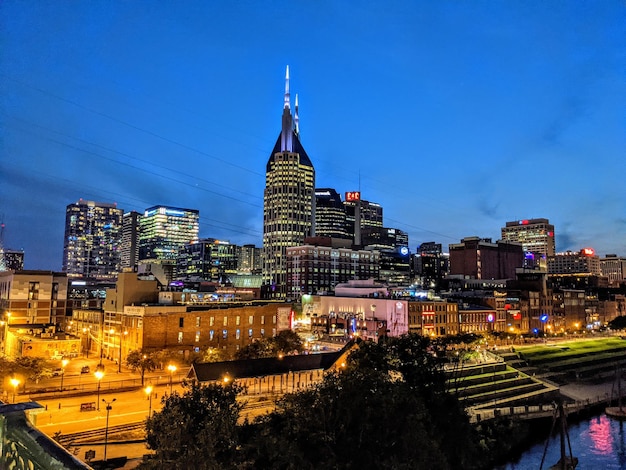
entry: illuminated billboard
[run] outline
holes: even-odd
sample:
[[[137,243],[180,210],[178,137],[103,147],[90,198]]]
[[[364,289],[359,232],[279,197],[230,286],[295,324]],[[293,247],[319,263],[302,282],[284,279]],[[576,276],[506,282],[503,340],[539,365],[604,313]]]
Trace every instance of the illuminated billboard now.
[[[351,191],[345,193],[345,200],[349,202],[354,201],[359,201],[360,199],[360,191]]]

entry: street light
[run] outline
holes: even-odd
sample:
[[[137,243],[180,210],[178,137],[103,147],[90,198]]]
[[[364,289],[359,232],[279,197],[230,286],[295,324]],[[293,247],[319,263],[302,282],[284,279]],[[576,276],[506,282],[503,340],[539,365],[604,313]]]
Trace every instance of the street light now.
[[[114,398],[109,402],[108,402],[104,399],[101,400],[106,404],[106,416],[105,435],[104,454],[103,461],[105,461],[106,463],[107,457],[108,431],[109,415],[109,413],[111,409],[112,409],[111,404],[116,401],[116,398]],[[99,401],[98,403],[98,408],[99,406]]]
[[[170,384],[170,396],[172,393],[172,382],[173,374],[177,369],[176,365],[170,364],[167,368],[170,373],[170,381],[169,386]]]
[[[152,385],[147,385],[144,390],[149,400],[149,410],[148,417],[149,419],[151,414],[152,392],[153,388]]]
[[[64,358],[61,362],[62,366],[61,377],[61,383],[60,387],[62,393],[63,390],[63,384],[65,368],[69,362],[69,360],[65,359]]]
[[[14,377],[10,379],[10,382],[14,389],[13,396],[13,403],[15,403],[16,402],[15,398],[16,394],[16,390],[19,384],[20,384],[20,380]]]
[[[94,374],[98,382],[97,389],[97,409],[99,412],[100,408],[100,392],[101,380],[104,376],[104,372],[101,370],[97,370]],[[108,417],[108,412],[107,415]]]

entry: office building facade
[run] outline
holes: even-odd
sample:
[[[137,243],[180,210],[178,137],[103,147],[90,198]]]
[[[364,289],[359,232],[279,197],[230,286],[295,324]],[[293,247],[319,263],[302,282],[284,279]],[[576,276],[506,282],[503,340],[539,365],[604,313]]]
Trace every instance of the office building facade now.
[[[315,203],[315,234],[318,236],[345,239],[350,238],[347,231],[346,220],[346,214],[344,205],[339,194],[335,189],[329,188],[319,188],[315,190],[316,205]]]
[[[139,239],[141,214],[135,211],[131,211],[123,214],[122,223],[122,231],[120,255],[122,268],[134,268],[137,266],[139,258]]]
[[[511,242],[499,240],[494,244],[489,238],[465,237],[459,244],[449,244],[450,262],[450,274],[477,279],[515,279],[517,268],[521,268],[524,263],[524,252],[521,244],[517,242]]]
[[[291,109],[289,87],[289,69],[287,68],[281,131],[266,166],[266,181],[264,193],[263,258],[263,276],[266,287],[266,296],[279,299],[285,298],[287,293],[286,270],[286,250],[290,247],[302,245],[305,237],[314,235],[315,209],[315,173],[313,165],[300,141],[297,96],[293,115]]]
[[[533,268],[547,269],[547,258],[555,255],[555,234],[554,225],[550,224],[548,219],[542,218],[536,219],[530,219],[506,222],[506,226],[501,228],[501,232],[502,240],[518,242],[521,243],[525,253],[525,267]]]
[[[113,204],[81,200],[66,207],[63,265],[62,270],[70,277],[92,278],[99,280],[108,280],[115,279],[120,270],[120,249],[122,230],[122,221],[123,211]]]

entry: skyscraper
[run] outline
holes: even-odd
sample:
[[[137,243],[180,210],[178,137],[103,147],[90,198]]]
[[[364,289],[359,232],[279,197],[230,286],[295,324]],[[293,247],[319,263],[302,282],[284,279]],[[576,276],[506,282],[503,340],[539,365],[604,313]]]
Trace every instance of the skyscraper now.
[[[380,204],[360,199],[360,192],[352,192],[347,194],[344,204],[346,215],[347,233],[353,239],[355,244],[360,245],[364,245],[361,235],[362,231],[369,228],[383,228],[383,209]],[[359,224],[356,223],[357,217],[359,220]],[[357,215],[357,207],[359,207],[359,211]],[[349,196],[355,194],[359,196]]]
[[[167,261],[175,264],[179,250],[183,245],[197,241],[199,232],[199,210],[162,206],[154,206],[145,210],[144,214],[140,221],[139,250],[139,259],[143,261]]]
[[[335,238],[345,239],[349,238],[346,227],[346,215],[344,206],[340,196],[335,189],[329,188],[320,188],[315,190],[315,232],[316,236],[321,236]]]
[[[294,113],[292,115],[289,87],[289,68],[287,68],[281,131],[266,166],[266,183],[264,193],[263,262],[263,273],[264,283],[269,287],[267,295],[274,298],[284,298],[286,294],[286,248],[303,244],[305,236],[314,235],[315,207],[315,173],[313,165],[300,141],[298,111],[298,100],[296,96]]]
[[[513,241],[521,243],[526,254],[525,263],[526,267],[538,267],[545,270],[547,267],[546,259],[555,255],[555,242],[554,225],[550,224],[548,219],[542,218],[532,219],[506,222],[506,226],[501,229],[502,239],[508,241]]]
[[[139,229],[141,217],[142,215],[135,211],[131,211],[123,214],[122,225],[121,250],[121,268],[133,268],[137,266],[139,258]]]
[[[68,277],[80,277],[93,278],[99,280],[108,280],[115,279],[120,269],[120,242],[123,210],[117,208],[116,204],[102,203],[91,201],[85,201],[81,200],[66,207],[63,267],[63,271],[67,273]]]

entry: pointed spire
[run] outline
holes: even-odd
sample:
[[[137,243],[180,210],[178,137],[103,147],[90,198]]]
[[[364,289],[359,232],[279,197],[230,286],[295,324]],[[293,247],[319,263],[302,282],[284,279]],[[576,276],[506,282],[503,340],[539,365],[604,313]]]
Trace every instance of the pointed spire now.
[[[284,108],[289,109],[290,107],[290,102],[289,81],[289,67],[287,64],[286,68],[285,85],[284,106]]]
[[[295,97],[295,110],[294,117],[295,131],[296,135],[300,136],[299,135],[299,125],[298,106],[298,94],[296,94]]]
[[[282,120],[281,143],[281,152],[293,152],[293,120],[290,107],[289,82],[289,68],[288,64],[286,70],[285,85],[284,106]]]

